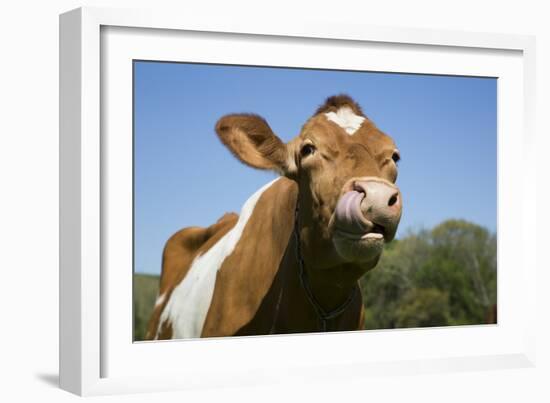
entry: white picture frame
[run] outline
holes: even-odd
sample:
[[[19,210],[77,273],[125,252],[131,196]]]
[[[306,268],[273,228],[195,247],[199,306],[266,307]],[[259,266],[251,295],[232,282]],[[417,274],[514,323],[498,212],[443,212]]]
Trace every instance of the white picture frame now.
[[[535,80],[534,71],[534,38],[528,36],[374,27],[333,23],[291,22],[282,25],[267,20],[209,19],[140,10],[81,8],[60,16],[60,384],[62,388],[80,395],[144,392],[220,386],[238,386],[309,379],[329,381],[383,373],[388,375],[526,367],[535,365],[535,336],[536,244],[524,234],[536,234],[536,210],[523,203],[523,193],[511,192],[509,181],[521,189],[536,188],[535,178],[509,166],[511,151],[520,152],[522,161],[534,154],[533,112]],[[128,307],[131,303],[131,276],[111,276],[109,259],[127,258],[128,215],[104,213],[123,206],[113,206],[110,193],[119,188],[118,200],[128,200],[129,161],[127,152],[128,112],[131,108],[131,90],[128,86],[128,59],[174,60],[174,48],[187,60],[264,65],[273,65],[274,61],[260,51],[245,55],[233,46],[233,54],[216,52],[219,43],[236,39],[249,45],[272,45],[274,52],[291,53],[300,67],[358,68],[363,54],[384,52],[384,59],[367,61],[370,70],[498,76],[503,84],[499,86],[499,164],[498,193],[499,325],[486,327],[463,327],[328,334],[260,337],[145,343],[133,343],[127,336]],[[321,59],[301,60],[293,44],[302,49],[313,44],[350,55],[349,65],[342,66],[341,58],[331,65]],[[342,361],[331,347],[320,357],[319,346],[345,346],[351,353],[360,343],[377,347]],[[198,53],[193,41],[214,36]],[[500,219],[512,210],[519,211],[507,224]],[[136,360],[156,369],[155,373],[136,367]],[[522,270],[501,270],[500,262],[506,262]],[[184,52],[176,47],[192,33]],[[186,362],[167,358],[185,353]],[[121,247],[117,257],[110,256],[113,246]],[[114,157],[118,159],[121,170],[108,162]],[[403,59],[412,52],[419,57]],[[466,58],[477,61],[472,67]],[[515,304],[506,303],[513,296]],[[425,346],[439,346],[428,351]],[[107,75],[118,80],[105,80]]]

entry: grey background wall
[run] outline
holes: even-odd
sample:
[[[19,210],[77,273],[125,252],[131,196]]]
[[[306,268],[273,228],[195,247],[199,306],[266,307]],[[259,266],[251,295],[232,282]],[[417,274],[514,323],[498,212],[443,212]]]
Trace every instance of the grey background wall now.
[[[252,18],[258,15],[269,15],[283,24],[289,13],[296,17],[411,27],[461,29],[476,31],[535,34],[538,38],[537,48],[538,88],[537,98],[539,149],[537,161],[528,162],[532,168],[540,171],[538,250],[540,262],[547,243],[548,210],[541,208],[549,205],[548,190],[544,188],[549,171],[547,157],[550,128],[547,115],[550,105],[550,32],[544,2],[526,0],[519,2],[461,0],[457,2],[443,2],[435,0],[397,1],[278,1],[260,2],[237,0],[216,3],[212,0],[194,1],[55,1],[4,1],[0,6],[0,184],[0,267],[2,271],[0,286],[1,337],[0,348],[1,401],[73,401],[77,398],[57,389],[58,281],[58,14],[81,5],[93,5],[115,7],[179,7],[181,12],[231,16],[235,12],[246,12]],[[290,399],[297,401],[344,401],[352,399],[376,401],[394,400],[463,402],[468,401],[549,401],[547,382],[550,377],[550,333],[545,308],[550,306],[550,293],[539,293],[538,365],[535,369],[360,379],[332,385],[297,384],[284,388],[266,387],[152,395],[93,398],[102,401],[131,402],[166,401],[278,401]],[[542,272],[538,280],[542,287],[550,282],[548,272]]]

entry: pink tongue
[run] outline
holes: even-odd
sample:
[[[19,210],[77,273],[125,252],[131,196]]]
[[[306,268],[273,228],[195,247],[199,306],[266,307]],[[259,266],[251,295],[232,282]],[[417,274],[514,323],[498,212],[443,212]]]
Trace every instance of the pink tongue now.
[[[356,191],[347,191],[340,199],[337,204],[335,211],[335,223],[338,228],[344,231],[354,233],[360,233],[362,234],[368,232],[368,226],[364,221],[360,206],[361,203],[364,197],[364,194]]]

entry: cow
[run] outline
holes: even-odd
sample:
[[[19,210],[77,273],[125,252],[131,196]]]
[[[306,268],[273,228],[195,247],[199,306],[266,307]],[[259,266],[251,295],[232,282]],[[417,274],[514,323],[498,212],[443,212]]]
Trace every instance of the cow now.
[[[169,238],[163,252],[159,292],[146,334],[148,340],[357,330],[363,328],[363,304],[358,280],[379,261],[384,245],[394,239],[402,211],[402,196],[396,184],[400,154],[393,139],[377,128],[352,98],[346,95],[337,95],[328,98],[304,124],[299,135],[286,144],[277,137],[263,118],[254,114],[232,114],[222,117],[214,127],[218,137],[238,160],[252,168],[275,171],[279,176],[254,193],[243,205],[240,215],[228,212],[210,227],[185,227]]]

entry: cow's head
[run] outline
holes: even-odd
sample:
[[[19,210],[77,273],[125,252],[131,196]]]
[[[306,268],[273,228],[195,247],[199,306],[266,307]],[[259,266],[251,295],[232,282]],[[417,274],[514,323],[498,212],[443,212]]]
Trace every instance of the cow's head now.
[[[394,238],[401,215],[402,205],[401,195],[395,183],[397,176],[397,162],[400,157],[394,141],[378,129],[362,112],[359,106],[349,96],[341,95],[329,98],[304,125],[299,135],[286,144],[275,135],[262,117],[250,114],[237,114],[225,116],[218,121],[216,130],[221,140],[239,160],[255,168],[274,170],[297,182],[299,190],[299,217],[303,254],[309,266],[321,270],[343,265],[356,268],[353,272],[358,275],[375,266],[381,254],[383,245]]]

